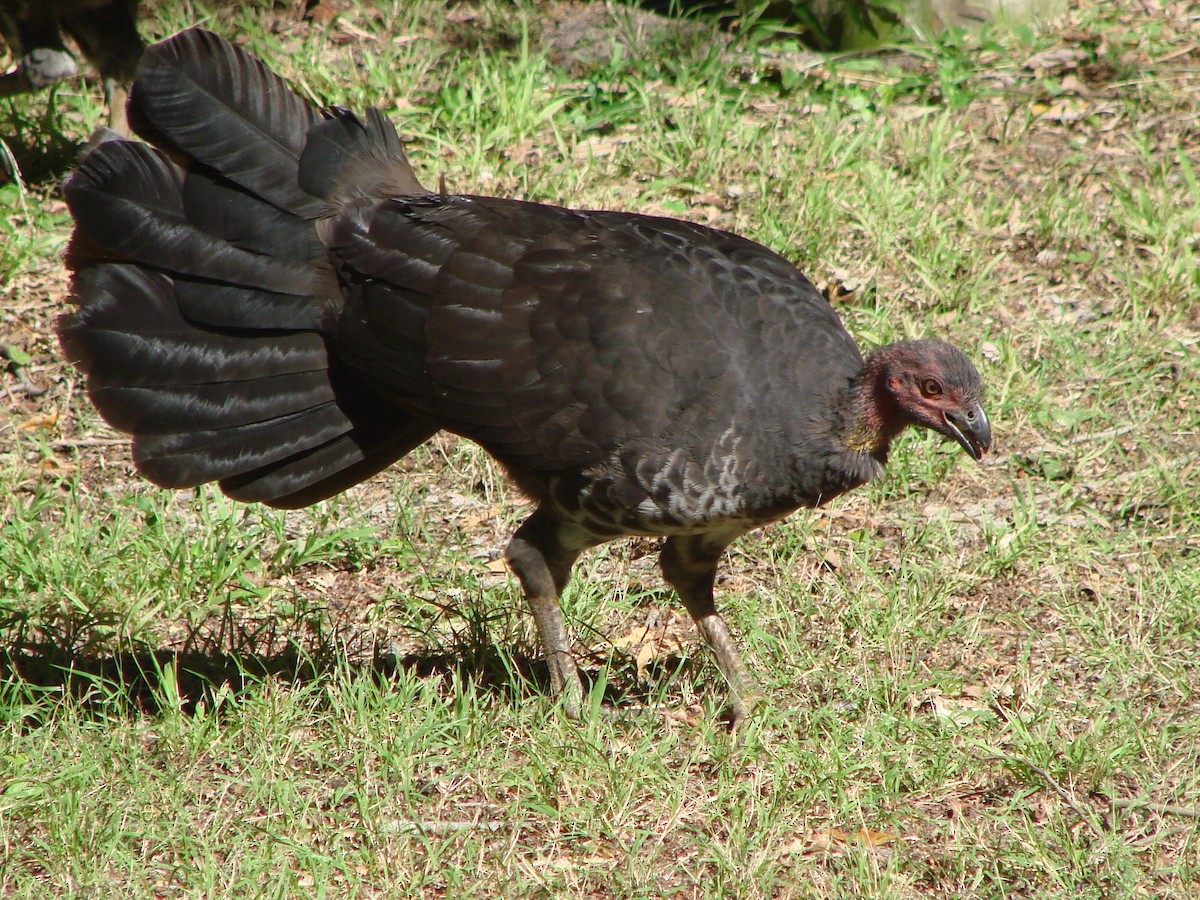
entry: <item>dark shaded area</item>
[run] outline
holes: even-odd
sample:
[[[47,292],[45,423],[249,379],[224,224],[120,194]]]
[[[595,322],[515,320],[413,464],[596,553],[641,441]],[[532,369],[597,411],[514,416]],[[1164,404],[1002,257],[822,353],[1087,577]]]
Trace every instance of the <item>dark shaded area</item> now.
[[[708,18],[718,21],[724,28],[765,25],[774,30],[784,30],[815,51],[828,52],[847,49],[865,39],[878,39],[882,33],[901,22],[898,10],[902,5],[898,0],[773,0],[763,3],[739,3],[734,0],[639,0],[638,7],[658,15],[674,18]]]
[[[0,139],[8,151],[0,150],[0,183],[13,180],[17,172],[24,184],[32,187],[47,186],[61,182],[75,165],[87,147],[86,143],[63,134],[60,115],[54,110],[52,95],[49,105],[43,106],[36,115],[25,115],[18,112],[10,105],[0,127]],[[10,168],[9,153],[16,167],[16,173]]]
[[[184,643],[184,649],[150,648],[120,652],[77,650],[31,641],[0,648],[0,688],[10,695],[24,689],[34,696],[44,693],[72,698],[89,716],[142,714],[158,716],[176,709],[189,716],[227,691],[237,696],[253,692],[269,679],[297,687],[331,677],[343,669],[353,678],[370,678],[382,684],[403,674],[471,683],[479,690],[519,702],[533,691],[546,696],[533,702],[544,702],[552,692],[547,662],[519,647],[503,648],[466,636],[459,647],[395,655],[385,651],[361,660],[347,660],[343,650],[325,635],[316,635],[316,649],[306,649],[287,641],[278,649],[262,649],[281,642],[274,628],[258,640],[240,633],[230,649],[226,635],[204,635],[197,628]],[[639,679],[633,661],[594,655],[580,671],[586,691],[592,687],[604,666],[608,666],[605,705],[615,712],[627,707],[642,708],[650,701],[649,686],[691,667],[690,660],[675,655],[658,661]],[[42,712],[35,703],[24,712],[23,727],[33,729],[42,726]]]
[[[739,15],[735,3],[730,0],[638,0],[636,5],[657,15],[670,16],[708,15],[720,18],[733,18]]]
[[[15,62],[13,71],[0,76],[0,97],[38,91],[76,75],[78,68],[74,55],[63,40],[68,35],[92,68],[98,72],[110,113],[109,125],[120,133],[126,134],[125,107],[128,86],[133,79],[144,47],[137,28],[138,0],[0,0],[0,34]]]

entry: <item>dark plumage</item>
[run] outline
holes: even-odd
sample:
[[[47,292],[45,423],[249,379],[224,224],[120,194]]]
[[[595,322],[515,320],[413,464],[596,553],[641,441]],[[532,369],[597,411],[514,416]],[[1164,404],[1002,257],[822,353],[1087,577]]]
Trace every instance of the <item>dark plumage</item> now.
[[[110,127],[121,133],[127,133],[125,106],[127,91],[144,48],[136,26],[138,0],[0,0],[0,32],[17,63],[14,69],[0,77],[0,98],[37,90],[76,75],[76,62],[62,40],[63,30],[75,40],[83,54],[99,70],[110,112]]]
[[[88,374],[89,395],[111,424],[132,434],[136,466],[155,483],[180,488],[216,480],[229,496],[288,508],[311,504],[377,473],[443,428],[474,440],[495,457],[538,506],[507,547],[507,558],[524,587],[547,654],[553,685],[573,714],[579,712],[582,691],[557,599],[581,550],[627,534],[666,536],[661,567],[713,649],[732,687],[735,717],[743,715],[754,688],[712,600],[715,569],[725,547],[746,530],[829,500],[880,474],[892,439],[908,425],[922,425],[952,438],[978,460],[991,444],[979,376],[961,352],[939,341],[906,342],[883,348],[864,360],[831,307],[785,258],[740,237],[680,221],[616,212],[577,211],[504,199],[430,193],[417,182],[390,123],[373,110],[363,120],[342,109],[315,113],[258,61],[212,34],[194,29],[148,50],[131,97],[131,121],[158,149],[132,142],[107,142],[87,156],[65,190],[77,226],[68,255],[78,309],[59,324],[63,348]]]

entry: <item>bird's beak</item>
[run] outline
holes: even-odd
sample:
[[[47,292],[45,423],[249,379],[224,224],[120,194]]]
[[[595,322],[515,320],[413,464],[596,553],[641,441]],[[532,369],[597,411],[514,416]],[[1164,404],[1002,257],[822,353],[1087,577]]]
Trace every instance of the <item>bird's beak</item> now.
[[[974,403],[960,409],[946,410],[943,415],[947,428],[947,434],[958,442],[976,461],[980,461],[991,445],[992,435],[989,421],[980,404]]]

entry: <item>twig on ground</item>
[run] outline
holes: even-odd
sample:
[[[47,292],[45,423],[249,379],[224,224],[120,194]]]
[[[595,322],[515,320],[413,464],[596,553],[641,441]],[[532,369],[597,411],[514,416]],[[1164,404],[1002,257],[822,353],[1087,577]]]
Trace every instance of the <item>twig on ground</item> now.
[[[123,438],[105,439],[97,438],[82,438],[78,439],[61,439],[50,442],[51,448],[56,450],[63,449],[72,449],[82,447],[88,447],[111,446],[125,444],[129,443],[129,438]]]
[[[499,832],[516,828],[519,824],[511,821],[489,820],[452,821],[434,820],[396,820],[387,824],[386,830],[390,832],[433,835],[442,836],[455,834],[465,831]]]
[[[1076,800],[1073,794],[1064,787],[1046,770],[1021,757],[1009,756],[993,756],[992,758],[1002,762],[1019,764],[1042,779],[1067,804],[1083,823],[1089,827],[1098,837],[1103,838],[1105,834],[1104,830],[1083,810]]]
[[[20,383],[14,387],[6,387],[4,391],[4,397],[13,397],[19,393],[25,393],[32,398],[46,393],[47,388],[37,388],[30,380],[26,371],[28,361],[28,357],[6,344],[0,343],[0,359],[8,361],[10,370]]]
[[[1139,839],[1127,842],[1130,847],[1137,849],[1144,849],[1156,843],[1163,841],[1180,834],[1193,832],[1195,826],[1175,826],[1170,828],[1164,829]]]
[[[1065,440],[1064,445],[1071,446],[1093,441],[1105,440],[1121,436],[1134,430],[1134,426],[1127,425],[1092,433],[1082,434],[1076,435]]]
[[[23,376],[19,373],[20,383],[15,386],[9,386],[4,389],[4,394],[5,398],[14,397],[18,394],[23,393],[31,397],[36,397],[46,393],[47,389],[36,387]]]
[[[1200,819],[1200,807],[1190,807],[1179,805],[1153,802],[1146,798],[1108,798],[1113,808],[1132,810],[1147,810],[1161,814]]]

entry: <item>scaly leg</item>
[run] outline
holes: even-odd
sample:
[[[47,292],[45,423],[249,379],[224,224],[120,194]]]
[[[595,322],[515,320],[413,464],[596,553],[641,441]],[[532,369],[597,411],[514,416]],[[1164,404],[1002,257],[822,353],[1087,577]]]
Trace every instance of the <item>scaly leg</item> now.
[[[660,563],[665,579],[675,588],[702,635],[714,653],[719,667],[729,685],[731,710],[734,729],[744,720],[761,696],[761,692],[741,660],[740,654],[714,602],[713,589],[717,563],[726,545],[713,543],[702,536],[674,536],[667,539],[660,556]]]
[[[583,706],[583,689],[559,604],[559,598],[569,579],[572,567],[583,547],[564,546],[562,530],[552,516],[539,509],[520,527],[506,549],[506,560],[522,584],[526,599],[535,620],[549,669],[552,691],[562,700],[566,713],[573,718],[581,717]]]
[[[138,63],[145,48],[136,28],[138,0],[115,0],[97,8],[83,8],[62,18],[62,24],[79,45],[85,56],[99,71],[110,112],[108,127],[127,138],[130,134],[126,110],[128,87],[136,76]]]

